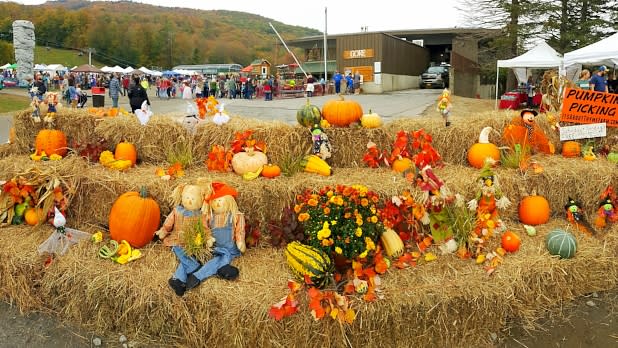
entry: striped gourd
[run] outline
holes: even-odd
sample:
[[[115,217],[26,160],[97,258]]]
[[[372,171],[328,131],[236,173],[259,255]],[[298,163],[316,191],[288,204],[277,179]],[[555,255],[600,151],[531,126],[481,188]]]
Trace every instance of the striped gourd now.
[[[288,265],[294,276],[300,281],[304,283],[305,281],[305,275],[307,275],[316,286],[323,287],[327,282],[332,271],[332,263],[328,255],[319,249],[294,241],[294,242],[287,244],[285,252]]]
[[[551,255],[556,255],[563,259],[566,259],[574,257],[577,249],[577,245],[575,237],[570,233],[560,229],[555,229],[547,235],[546,240],[546,244],[547,248]]]

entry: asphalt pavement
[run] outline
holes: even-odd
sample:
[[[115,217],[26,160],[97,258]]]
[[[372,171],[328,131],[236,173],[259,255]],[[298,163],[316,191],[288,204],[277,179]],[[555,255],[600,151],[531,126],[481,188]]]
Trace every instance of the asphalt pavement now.
[[[344,95],[344,98],[354,100],[361,104],[365,113],[374,112],[382,116],[385,122],[400,118],[415,117],[419,115],[429,106],[433,106],[441,90],[412,89],[376,95],[377,94]],[[292,124],[296,124],[296,112],[305,102],[306,98],[275,98],[271,101],[266,101],[262,98],[249,100],[243,99],[230,99],[224,98],[219,100],[224,106],[228,114],[263,120],[276,120]],[[151,107],[154,114],[163,114],[180,115],[187,113],[187,105],[195,104],[191,101],[183,100],[179,98],[158,98],[153,87],[148,90],[148,94],[151,101]],[[0,115],[0,144],[8,141],[8,131],[11,124],[11,114]],[[336,94],[309,98],[311,103],[321,108],[326,101],[337,98]],[[17,88],[5,88],[0,93],[0,102],[3,94],[26,95],[26,90]],[[126,96],[121,96],[119,100],[119,107],[130,110],[129,101]],[[107,108],[112,105],[111,100],[106,94],[104,104]],[[92,106],[92,98],[89,98],[87,106]]]

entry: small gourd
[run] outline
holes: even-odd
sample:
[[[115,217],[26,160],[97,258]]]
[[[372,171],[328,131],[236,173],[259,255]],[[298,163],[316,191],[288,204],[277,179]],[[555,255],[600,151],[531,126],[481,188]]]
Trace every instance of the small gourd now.
[[[116,145],[114,156],[115,160],[130,160],[133,167],[136,163],[137,157],[137,153],[135,145],[126,141],[122,141]]]
[[[488,139],[490,133],[492,129],[491,127],[485,127],[480,131],[478,142],[476,143],[468,150],[467,157],[469,164],[474,167],[479,169],[483,167],[485,163],[486,158],[491,158],[496,162],[500,160],[500,152],[498,148],[495,144],[490,143]]]
[[[388,228],[381,234],[381,241],[383,246],[386,253],[389,257],[396,257],[400,256],[403,252],[404,246],[403,242],[398,234],[393,230]]]
[[[373,113],[371,109],[370,109],[368,114],[366,114],[362,115],[361,119],[361,123],[362,127],[367,128],[377,128],[381,126],[382,126],[382,119],[377,113]]]
[[[320,124],[322,117],[320,110],[317,106],[310,104],[310,100],[307,98],[306,104],[297,111],[297,120],[300,125],[306,127],[312,127],[317,124]]]
[[[413,166],[412,161],[408,158],[403,157],[405,158],[399,158],[392,162],[392,169],[397,172],[401,173],[407,170]]]
[[[261,173],[261,175],[267,178],[273,178],[277,177],[281,175],[281,168],[277,165],[272,164],[268,164],[263,166]]]
[[[310,278],[313,283],[319,287],[323,287],[329,280],[333,267],[330,257],[322,251],[314,247],[302,244],[299,242],[295,241],[290,243],[286,246],[285,254],[289,268],[297,280],[304,283],[306,277]]]

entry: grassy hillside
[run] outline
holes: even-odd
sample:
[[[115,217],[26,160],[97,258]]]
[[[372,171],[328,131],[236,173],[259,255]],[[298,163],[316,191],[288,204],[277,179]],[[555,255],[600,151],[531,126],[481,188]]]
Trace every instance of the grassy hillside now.
[[[263,58],[278,64],[285,62],[286,51],[280,48],[275,57],[277,37],[267,23],[272,22],[285,40],[319,34],[319,30],[286,24],[259,15],[232,11],[206,11],[182,8],[161,7],[126,1],[101,1],[91,2],[72,0],[63,0],[32,6],[0,1],[0,33],[9,33],[14,18],[29,20],[34,23],[37,45],[44,47],[83,49],[90,47],[97,49],[94,57],[103,65],[140,66],[168,68],[181,64],[234,63],[245,65],[258,58]],[[62,61],[63,57],[46,56],[43,51],[35,60],[71,65],[77,65],[73,60]],[[86,62],[87,57],[74,56],[81,62]]]
[[[78,55],[78,51],[53,48],[46,49],[48,48],[37,45],[35,48],[35,64],[61,64],[69,68],[88,63],[88,55],[86,52],[81,56]],[[92,64],[100,68],[106,65],[96,60],[96,55],[93,55]]]

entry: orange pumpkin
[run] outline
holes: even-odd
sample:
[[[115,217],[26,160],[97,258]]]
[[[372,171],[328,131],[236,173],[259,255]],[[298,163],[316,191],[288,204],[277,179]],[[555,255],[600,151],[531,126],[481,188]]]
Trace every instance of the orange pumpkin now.
[[[37,135],[35,141],[35,145],[36,155],[41,155],[42,152],[45,152],[49,157],[53,154],[57,155],[62,156],[66,155],[67,151],[67,140],[66,136],[63,132],[59,130],[47,129],[42,129]]]
[[[322,117],[328,121],[332,125],[343,127],[349,126],[351,123],[358,122],[361,118],[363,114],[362,108],[358,102],[351,100],[346,100],[340,95],[340,100],[330,100],[325,103],[322,109]]]
[[[28,208],[25,212],[24,216],[25,220],[25,221],[28,225],[33,226],[38,225],[40,221],[42,221],[44,217],[43,210],[42,208]]]
[[[467,157],[469,164],[474,167],[479,169],[483,167],[487,158],[491,158],[496,161],[496,162],[500,160],[500,152],[498,148],[495,144],[490,143],[488,139],[490,133],[492,129],[491,127],[486,127],[481,130],[479,137],[478,143],[476,143],[468,150]]]
[[[267,178],[274,178],[281,175],[281,169],[278,165],[269,164],[265,165],[264,165],[262,170],[261,175]]]
[[[533,195],[527,196],[523,198],[519,205],[519,218],[522,223],[529,225],[538,225],[546,223],[549,219],[550,215],[550,207],[548,202],[546,198],[542,196],[536,195],[534,192]]]
[[[137,157],[137,152],[134,144],[124,141],[118,144],[117,144],[114,155],[115,160],[130,160],[133,167],[136,163]]]
[[[575,141],[567,141],[563,143],[562,148],[562,154],[563,156],[568,158],[579,157],[581,156],[581,146],[579,142]]]
[[[515,252],[519,249],[521,242],[521,240],[519,236],[515,233],[511,231],[506,231],[502,236],[501,240],[501,244],[502,248],[511,253]]]
[[[401,173],[408,169],[412,167],[412,161],[408,158],[400,158],[395,160],[392,164],[392,169],[397,172]]]
[[[111,238],[119,242],[124,239],[132,246],[138,248],[142,247],[149,243],[153,238],[156,231],[159,227],[160,221],[160,208],[156,201],[147,196],[146,188],[143,186],[140,192],[131,191],[123,194],[113,203],[109,217],[109,229]]]

